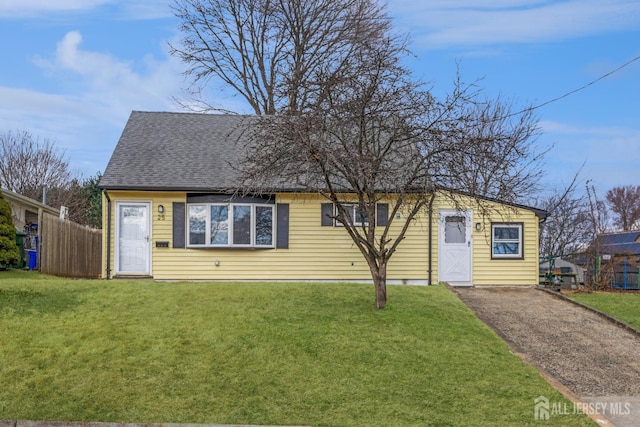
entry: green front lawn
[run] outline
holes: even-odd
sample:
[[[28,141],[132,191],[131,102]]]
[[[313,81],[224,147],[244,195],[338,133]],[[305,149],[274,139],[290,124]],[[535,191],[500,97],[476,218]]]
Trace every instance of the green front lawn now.
[[[640,294],[635,293],[609,292],[595,292],[591,293],[579,293],[567,295],[577,301],[606,313],[620,320],[640,329]]]
[[[494,333],[474,316],[452,293],[442,286],[422,287],[390,286],[388,309],[381,311],[374,309],[372,286],[345,284],[242,283],[158,283],[151,281],[85,281],[54,278],[27,272],[0,272],[0,419],[29,419],[85,421],[362,426],[367,425],[460,425],[535,425],[533,400],[542,394],[554,402],[568,403],[531,368],[523,364]],[[586,416],[553,415],[544,425],[594,425]]]

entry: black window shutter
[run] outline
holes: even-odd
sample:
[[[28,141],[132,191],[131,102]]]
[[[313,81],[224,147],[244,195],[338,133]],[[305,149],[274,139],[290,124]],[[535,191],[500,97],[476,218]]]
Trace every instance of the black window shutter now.
[[[324,226],[333,226],[334,223],[333,218],[333,203],[322,203],[321,206],[321,225]]]
[[[376,218],[376,225],[379,226],[387,226],[389,222],[388,220],[389,212],[389,205],[386,203],[378,203],[377,205]]]
[[[185,202],[173,202],[173,212],[172,216],[173,228],[173,248],[185,248]]]
[[[289,204],[277,203],[276,206],[277,235],[276,238],[276,248],[281,249],[288,249],[289,245]]]

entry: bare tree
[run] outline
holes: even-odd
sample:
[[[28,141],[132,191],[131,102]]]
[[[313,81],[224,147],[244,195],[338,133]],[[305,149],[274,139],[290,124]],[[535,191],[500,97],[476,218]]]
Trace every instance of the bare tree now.
[[[190,70],[200,82],[211,74],[232,70],[224,79],[248,100],[260,117],[253,122],[251,142],[242,169],[246,191],[256,193],[276,191],[284,186],[322,195],[335,206],[327,216],[342,225],[367,261],[375,286],[377,308],[386,306],[386,273],[389,260],[399,247],[414,219],[429,208],[439,190],[456,204],[463,197],[475,197],[478,205],[488,209],[487,197],[498,197],[511,201],[532,191],[540,171],[541,154],[529,145],[537,133],[537,123],[530,110],[515,114],[510,104],[482,98],[475,85],[464,85],[458,77],[449,96],[437,100],[421,82],[416,82],[402,61],[408,52],[403,38],[394,37],[384,10],[371,0],[334,1],[312,0],[254,2],[262,8],[248,19],[246,13],[231,8],[246,3],[235,1],[223,8],[224,14],[212,14],[208,8],[216,1],[180,1],[186,47],[174,53],[202,52],[199,44],[206,46],[206,54],[198,57],[182,56],[183,60],[194,65]],[[336,29],[321,26],[328,38],[308,43],[290,43],[300,34],[302,42],[312,34],[308,26],[319,22],[339,24]],[[208,19],[210,26],[224,32],[233,27],[233,37],[212,36],[199,30]],[[292,20],[273,20],[269,7],[288,10],[274,15],[296,17]],[[376,208],[382,201],[389,207],[383,217]],[[282,36],[282,28],[273,28],[274,22],[288,27]],[[263,50],[266,40],[273,44],[268,53]],[[264,26],[256,33],[254,21]],[[246,61],[248,70],[236,66]],[[220,57],[240,60],[222,62]],[[205,20],[193,23],[194,16]],[[270,61],[266,68],[260,61]]]
[[[518,135],[534,135],[537,124],[529,119],[506,120],[479,136],[476,127],[485,125],[484,104],[468,87],[457,84],[452,94],[443,101],[435,99],[430,92],[412,80],[410,72],[400,64],[399,57],[405,50],[403,45],[388,39],[374,46],[364,46],[349,59],[354,62],[339,75],[333,74],[324,81],[322,95],[316,105],[309,106],[304,114],[276,115],[262,118],[249,148],[244,173],[247,188],[260,192],[268,192],[289,182],[307,192],[321,194],[336,207],[328,216],[343,226],[368,263],[376,291],[376,307],[383,308],[386,304],[386,273],[389,260],[399,247],[415,218],[426,211],[438,191],[456,203],[469,196],[476,197],[477,206],[486,212],[491,205],[484,196],[514,196],[507,190],[518,181],[526,189],[522,175],[536,176],[537,172],[521,164],[531,164],[530,159],[520,159],[510,166],[496,163],[504,162],[504,155],[491,156],[514,144],[520,149],[526,149],[527,139]],[[479,163],[501,172],[492,178],[500,184],[481,193],[469,193],[484,184],[480,178],[474,178],[473,171],[479,169]],[[380,202],[388,203],[388,213],[381,217],[376,209]],[[460,157],[472,152],[477,157],[460,162]],[[506,114],[511,113],[506,106],[494,105]],[[466,138],[464,126],[471,126],[467,133]]]
[[[440,178],[442,185],[476,195],[489,197],[511,202],[526,201],[539,192],[538,183],[543,172],[544,158],[549,149],[535,144],[539,131],[536,118],[530,108],[514,113],[514,104],[499,98],[493,99],[482,99],[479,92],[468,93],[474,86],[465,86],[457,79],[455,85],[454,97],[446,104],[446,108],[453,108],[458,116],[448,124],[443,136],[450,145],[458,150],[459,156],[447,155],[437,163],[442,172]],[[460,88],[464,88],[464,96],[459,96]],[[442,140],[437,142],[442,147]]]
[[[599,264],[599,255],[602,250],[602,243],[599,235],[607,232],[609,223],[608,212],[605,202],[599,199],[594,185],[591,180],[587,180],[585,185],[589,204],[589,217],[592,230],[593,239],[588,252],[590,256],[590,265],[594,265],[591,276],[591,280],[594,288],[600,288],[605,287],[608,282],[608,274],[612,272],[603,271],[596,266]]]
[[[71,194],[70,201],[66,206],[68,207],[68,219],[77,223],[85,225],[94,228],[101,228],[102,222],[102,193],[98,186],[102,174],[98,172],[96,175],[83,180],[74,179],[70,191]]]
[[[283,183],[288,182],[309,192],[320,193],[336,206],[329,214],[330,218],[342,224],[368,263],[376,287],[376,306],[382,309],[386,303],[386,275],[387,263],[404,237],[412,219],[418,214],[429,200],[422,195],[433,193],[434,187],[427,174],[428,160],[420,151],[419,138],[433,113],[428,108],[430,96],[408,80],[406,70],[393,63],[396,59],[393,51],[360,51],[351,60],[367,67],[343,69],[340,75],[332,74],[325,84],[319,102],[305,114],[289,114],[266,117],[261,120],[252,139],[256,144],[250,147],[244,171],[246,186],[254,191],[269,191]],[[394,194],[388,216],[389,222],[384,226],[377,226],[376,205],[390,194]],[[402,229],[397,236],[390,235],[390,227],[400,211],[404,212]]]
[[[595,188],[590,179],[585,184],[587,194],[589,203],[589,216],[594,237],[600,234],[607,232],[609,220],[608,211],[604,202],[598,198]]]
[[[46,203],[57,208],[68,201],[68,190],[75,176],[70,169],[69,164],[64,152],[58,151],[50,140],[40,140],[27,131],[10,132],[0,133],[0,181],[2,187],[36,200],[43,201],[43,191],[48,192]]]
[[[615,187],[606,192],[606,199],[610,210],[615,214],[613,224],[617,228],[623,231],[628,231],[640,227],[640,185],[628,185]]]
[[[548,216],[540,229],[540,255],[546,256],[557,255],[569,255],[585,249],[593,239],[592,221],[588,202],[581,194],[577,194],[577,185],[579,181],[579,172],[574,175],[570,184],[561,191],[556,192],[545,199],[538,206],[548,212]]]
[[[344,60],[352,54],[358,42],[376,38],[388,31],[390,24],[382,8],[373,0],[175,0],[172,9],[181,22],[180,29],[184,35],[180,45],[171,45],[171,53],[188,65],[187,76],[192,78],[192,93],[200,95],[202,88],[213,79],[217,79],[243,97],[258,115],[271,114],[281,110],[298,111],[308,102],[318,96],[322,87],[314,80],[317,75],[330,73],[341,68]],[[211,108],[207,102],[200,102],[205,109]]]

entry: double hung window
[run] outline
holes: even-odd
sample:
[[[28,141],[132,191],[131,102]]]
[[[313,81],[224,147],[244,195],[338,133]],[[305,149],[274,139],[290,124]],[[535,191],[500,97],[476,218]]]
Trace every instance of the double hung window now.
[[[375,220],[376,226],[387,226],[389,222],[389,205],[386,203],[376,203],[375,218],[369,218],[367,212],[360,208],[359,204],[355,203],[341,203],[347,216],[352,219],[355,226],[370,226],[370,221]],[[321,226],[336,226],[341,227],[345,225],[337,219],[338,213],[337,206],[332,203],[321,203]]]
[[[368,215],[366,211],[360,208],[359,204],[342,204],[347,216],[352,219],[354,226],[367,226],[369,223]],[[345,225],[336,220],[336,225],[342,226]],[[336,205],[336,215],[338,214]]]
[[[497,259],[523,259],[523,254],[522,250],[523,246],[523,223],[496,223],[491,225],[492,229],[492,258]]]

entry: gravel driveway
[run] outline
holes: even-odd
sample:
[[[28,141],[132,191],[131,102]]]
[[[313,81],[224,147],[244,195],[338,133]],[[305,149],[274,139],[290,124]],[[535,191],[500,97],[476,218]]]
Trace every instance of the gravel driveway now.
[[[531,287],[473,287],[469,288],[455,288],[454,292],[487,324],[511,346],[512,350],[536,367],[543,370],[578,397],[583,402],[611,402],[616,399],[623,404],[630,402],[632,415],[618,420],[605,414],[616,425],[640,425],[640,337],[606,320],[590,311]]]

